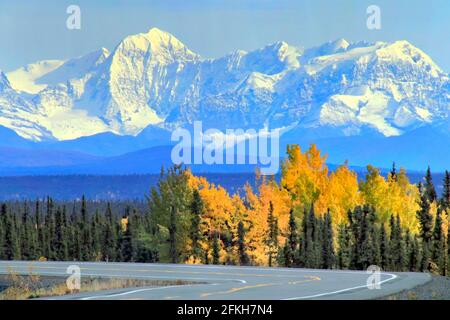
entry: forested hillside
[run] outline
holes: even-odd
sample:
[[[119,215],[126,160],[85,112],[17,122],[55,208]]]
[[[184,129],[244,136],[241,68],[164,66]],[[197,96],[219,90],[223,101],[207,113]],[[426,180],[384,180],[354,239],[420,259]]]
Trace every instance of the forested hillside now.
[[[257,175],[255,183],[243,185],[242,192],[231,194],[224,188],[190,172],[182,167],[173,167],[162,173],[156,186],[152,187],[145,201],[127,201],[105,202],[83,199],[72,202],[55,201],[50,197],[45,199],[2,203],[0,210],[0,259],[163,262],[189,263],[284,266],[291,267],[363,269],[374,263],[385,270],[406,271],[431,271],[447,275],[449,250],[450,176],[446,171],[442,193],[436,192],[430,169],[420,184],[411,184],[404,169],[393,167],[386,179],[376,168],[368,165],[366,177],[360,177],[345,164],[330,172],[325,163],[326,159],[314,145],[304,152],[295,144],[288,148],[280,179]]]

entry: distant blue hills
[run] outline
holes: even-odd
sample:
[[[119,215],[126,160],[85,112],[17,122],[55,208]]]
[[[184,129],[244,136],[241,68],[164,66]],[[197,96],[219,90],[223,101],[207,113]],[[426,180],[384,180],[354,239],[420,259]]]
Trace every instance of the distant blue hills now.
[[[170,133],[166,130],[151,126],[142,131],[138,136],[121,136],[110,133],[104,133],[72,140],[35,143],[20,137],[14,131],[0,126],[0,175],[26,175],[71,174],[144,174],[160,173],[161,166],[167,167],[173,165],[170,156],[173,144],[170,140]],[[316,143],[321,151],[328,154],[327,162],[332,166],[342,164],[347,160],[350,166],[363,169],[368,163],[381,168],[390,168],[393,162],[400,166],[412,171],[425,171],[429,164],[433,172],[442,172],[450,168],[450,139],[448,131],[435,126],[419,128],[400,136],[387,137],[376,135],[325,138],[310,135],[306,132],[290,131],[282,136],[280,142],[280,157],[283,158],[287,144],[298,143],[304,150],[312,143]],[[192,165],[193,172],[254,172],[256,165],[203,165]]]

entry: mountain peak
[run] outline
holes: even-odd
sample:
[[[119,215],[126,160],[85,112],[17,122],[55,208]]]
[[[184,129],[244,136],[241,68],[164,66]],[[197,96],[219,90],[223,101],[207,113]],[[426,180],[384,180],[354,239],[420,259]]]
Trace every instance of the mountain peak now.
[[[349,47],[350,43],[345,39],[343,38],[341,38],[336,40],[331,42],[331,43],[336,50],[341,49],[345,50]]]
[[[330,41],[311,49],[303,49],[281,41],[247,52],[237,50],[222,58],[203,59],[191,51],[171,33],[152,27],[147,31],[125,37],[110,54],[103,48],[83,56],[65,61],[41,62],[17,74],[0,74],[0,122],[24,136],[38,140],[47,135],[63,140],[109,131],[121,135],[135,135],[150,124],[167,128],[188,125],[195,121],[205,121],[210,128],[258,128],[266,124],[273,128],[286,128],[298,125],[323,131],[323,135],[365,135],[368,127],[384,135],[402,134],[416,127],[443,119],[448,120],[448,113],[450,81],[448,75],[436,69],[430,57],[407,41],[366,43],[362,42],[349,44],[344,38]],[[34,86],[50,86],[45,90],[38,90],[35,95],[18,93],[15,83],[26,83],[27,78]]]
[[[350,45],[350,44],[346,39],[342,38],[331,41],[330,41],[320,46],[319,48],[322,55],[333,54],[347,50],[347,49]]]
[[[155,27],[151,28],[150,28],[146,34],[149,38],[160,39],[166,39],[174,36],[168,32]]]
[[[190,61],[198,58],[198,55],[189,50],[180,40],[168,32],[156,28],[152,28],[146,33],[141,33],[129,36],[122,40],[122,41],[115,49],[114,54],[121,52],[128,55],[135,51],[147,54],[147,53],[151,54],[152,60],[158,61],[160,63],[170,63],[174,61]]]
[[[404,61],[412,64],[417,66],[417,67],[427,71],[435,77],[444,73],[434,61],[424,52],[415,46],[407,40],[401,40],[390,43],[386,43],[381,49],[377,50],[377,57],[384,59],[391,59],[393,58],[399,61]]]

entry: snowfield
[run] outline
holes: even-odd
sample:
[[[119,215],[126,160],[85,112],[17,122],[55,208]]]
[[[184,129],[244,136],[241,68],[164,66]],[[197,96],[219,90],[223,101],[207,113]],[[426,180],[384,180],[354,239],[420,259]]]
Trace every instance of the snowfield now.
[[[187,126],[198,120],[203,121],[205,129],[214,128],[221,130],[237,128],[292,128],[300,132],[313,129],[318,135],[351,136],[374,132],[383,136],[399,136],[423,126],[449,121],[450,103],[450,76],[442,70],[422,51],[406,41],[366,43],[350,43],[342,39],[309,49],[299,48],[281,41],[251,52],[237,51],[216,59],[204,59],[190,50],[179,40],[169,33],[153,28],[147,32],[126,37],[111,52],[103,48],[83,56],[64,61],[56,60],[40,61],[7,73],[0,72],[0,125],[13,130],[23,138],[34,141],[69,140],[104,132],[135,136],[148,126],[170,129],[180,126]]]

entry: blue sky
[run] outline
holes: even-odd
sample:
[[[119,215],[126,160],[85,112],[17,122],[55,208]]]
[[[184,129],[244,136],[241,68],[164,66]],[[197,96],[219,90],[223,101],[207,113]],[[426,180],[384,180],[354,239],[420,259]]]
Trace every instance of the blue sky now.
[[[151,27],[157,27],[172,33],[194,51],[205,57],[217,57],[237,49],[251,50],[279,40],[284,40],[291,44],[309,47],[340,38],[345,38],[350,41],[391,41],[405,39],[422,49],[446,72],[450,71],[450,1],[446,0],[278,0],[163,0],[156,1],[142,0],[103,0],[99,1],[85,0],[0,0],[0,69],[9,71],[22,65],[43,59],[71,58],[104,47],[111,49],[125,36],[146,31]],[[68,30],[65,25],[67,16],[66,9],[69,4],[77,4],[82,9],[82,30]],[[382,30],[368,30],[366,26],[366,9],[371,3],[381,7]]]

